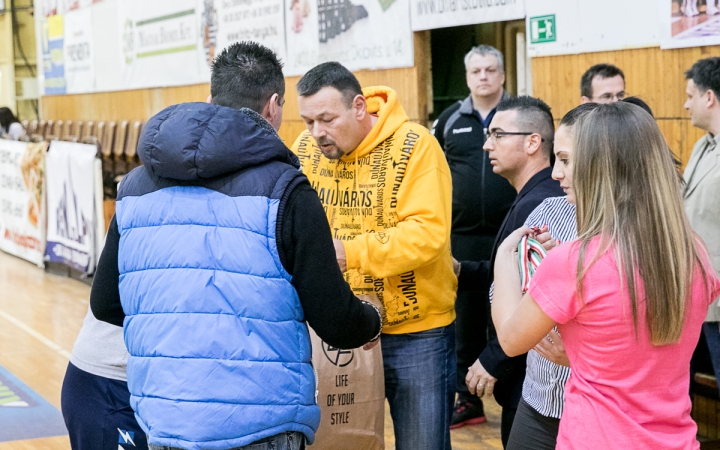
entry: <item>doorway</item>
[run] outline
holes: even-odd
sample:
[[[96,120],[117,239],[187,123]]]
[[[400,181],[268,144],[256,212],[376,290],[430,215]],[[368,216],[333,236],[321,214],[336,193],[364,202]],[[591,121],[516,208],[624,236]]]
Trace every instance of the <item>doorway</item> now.
[[[454,103],[465,98],[469,93],[465,80],[464,56],[474,45],[485,44],[494,46],[503,53],[506,77],[505,88],[510,95],[532,95],[532,85],[530,61],[526,54],[525,39],[525,20],[488,23],[431,30],[431,50],[432,102],[429,117],[431,122],[443,111]]]

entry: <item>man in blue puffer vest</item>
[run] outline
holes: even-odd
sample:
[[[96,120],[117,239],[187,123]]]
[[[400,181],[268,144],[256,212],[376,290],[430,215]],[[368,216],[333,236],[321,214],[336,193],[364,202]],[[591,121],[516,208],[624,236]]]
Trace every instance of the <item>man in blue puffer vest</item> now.
[[[331,346],[354,349],[380,336],[382,319],[378,308],[355,297],[343,278],[336,261],[330,230],[317,195],[299,169],[298,160],[275,134],[281,123],[285,88],[282,66],[273,52],[259,44],[243,42],[228,47],[214,60],[209,103],[192,103],[170,106],[149,120],[140,137],[137,151],[144,165],[133,170],[119,185],[116,215],[112,220],[91,293],[91,308],[97,319],[124,327],[125,342],[130,354],[127,369],[130,403],[152,449],[226,449],[237,448],[297,450],[312,442],[320,419],[307,323]]]

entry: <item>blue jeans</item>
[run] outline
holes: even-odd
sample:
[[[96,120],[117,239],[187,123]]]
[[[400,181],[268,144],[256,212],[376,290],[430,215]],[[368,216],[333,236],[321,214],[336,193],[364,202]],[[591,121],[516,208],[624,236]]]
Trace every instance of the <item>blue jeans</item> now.
[[[448,326],[421,332],[396,335],[383,334],[381,339],[385,376],[385,391],[390,407],[396,441],[395,450],[451,450],[451,445],[449,428],[454,401],[456,377],[455,323]]]
[[[268,437],[255,442],[246,446],[235,448],[231,450],[303,450],[306,448],[305,443],[305,436],[299,432],[287,432]],[[149,445],[150,450],[183,450],[175,447],[159,446],[151,444]]]
[[[716,379],[720,380],[720,330],[718,322],[705,322],[703,325],[703,332],[705,336],[707,345],[711,359],[716,378]]]

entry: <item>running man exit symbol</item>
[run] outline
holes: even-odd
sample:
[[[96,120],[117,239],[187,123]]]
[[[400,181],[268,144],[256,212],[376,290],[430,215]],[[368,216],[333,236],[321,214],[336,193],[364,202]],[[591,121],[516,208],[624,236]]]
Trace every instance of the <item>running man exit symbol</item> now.
[[[529,18],[531,39],[531,44],[555,42],[557,38],[556,33],[556,23],[555,14],[543,16],[533,17]]]

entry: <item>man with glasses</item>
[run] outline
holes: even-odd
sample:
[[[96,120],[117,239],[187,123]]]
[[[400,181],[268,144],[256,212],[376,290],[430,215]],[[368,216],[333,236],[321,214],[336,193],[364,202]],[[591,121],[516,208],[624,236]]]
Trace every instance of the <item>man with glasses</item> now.
[[[554,123],[550,108],[541,100],[526,96],[502,100],[490,124],[484,148],[488,153],[493,172],[505,178],[518,193],[497,234],[489,260],[475,261],[464,261],[454,265],[459,278],[459,292],[490,286],[493,279],[493,266],[497,248],[510,233],[522,226],[531,212],[547,198],[564,195],[559,183],[551,178],[551,159],[554,135]],[[525,375],[525,355],[510,358],[502,351],[491,323],[488,344],[469,370],[466,379],[469,392],[479,397],[495,395],[496,400],[502,407],[501,434],[503,445],[506,445],[522,392],[522,386]]]
[[[626,97],[625,86],[625,79],[623,71],[614,65],[606,64],[597,64],[588,69],[582,76],[580,85],[581,91],[581,104],[593,102],[594,103],[606,104],[622,100]]]
[[[487,129],[495,114],[498,103],[508,96],[502,87],[505,79],[502,53],[490,45],[479,45],[471,49],[464,58],[467,85],[470,91],[468,97],[443,111],[433,125],[432,132],[443,148],[451,172],[453,188],[451,245],[454,257],[463,260],[489,260],[495,237],[505,216],[517,193],[506,179],[494,173],[487,152],[483,151]],[[452,415],[450,429],[486,422],[482,400],[468,392],[465,382],[467,371],[487,344],[487,287],[479,290],[459,293],[455,305],[456,315],[457,396]]]

